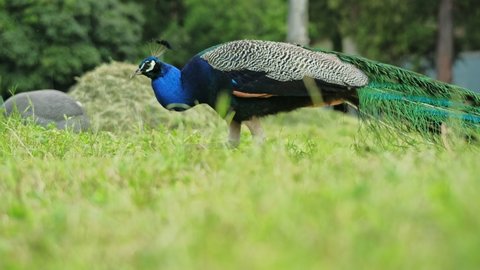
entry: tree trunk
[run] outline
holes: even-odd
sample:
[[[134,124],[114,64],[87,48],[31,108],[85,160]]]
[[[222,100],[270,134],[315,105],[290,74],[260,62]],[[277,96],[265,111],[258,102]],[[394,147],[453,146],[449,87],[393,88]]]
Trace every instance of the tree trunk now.
[[[438,16],[438,34],[436,58],[437,79],[446,82],[452,82],[453,49],[453,20],[452,15],[454,0],[441,0]]]
[[[308,0],[289,0],[288,28],[287,41],[293,43],[304,45],[309,45],[308,26]]]

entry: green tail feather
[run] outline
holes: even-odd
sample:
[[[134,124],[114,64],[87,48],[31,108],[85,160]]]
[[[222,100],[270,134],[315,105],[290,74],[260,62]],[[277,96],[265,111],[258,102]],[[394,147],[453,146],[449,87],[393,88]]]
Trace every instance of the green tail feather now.
[[[416,143],[423,140],[439,142],[441,125],[446,124],[457,134],[466,137],[478,136],[480,129],[480,108],[468,103],[479,96],[468,92],[452,90],[441,95],[437,92],[428,96],[423,89],[417,86],[408,86],[389,83],[371,83],[366,86],[358,89],[359,103],[359,108],[367,126],[380,141],[384,139],[386,143],[396,137],[409,143]],[[412,133],[420,134],[420,138]],[[430,87],[430,91],[435,90]]]
[[[359,110],[367,126],[377,141],[391,142],[393,137],[407,143],[415,143],[420,140],[439,141],[440,126],[446,122],[449,128],[462,136],[471,138],[480,135],[480,93],[457,86],[441,82],[415,72],[363,58],[336,52],[329,52],[336,55],[343,61],[353,64],[363,71],[369,78],[369,84],[357,90],[359,101]]]

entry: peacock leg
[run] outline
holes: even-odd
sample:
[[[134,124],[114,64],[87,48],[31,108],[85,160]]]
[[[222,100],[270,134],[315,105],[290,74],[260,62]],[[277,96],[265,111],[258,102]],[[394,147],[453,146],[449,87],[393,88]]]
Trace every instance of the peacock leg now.
[[[234,147],[238,146],[240,140],[241,122],[238,122],[233,120],[230,122],[229,129],[229,134],[228,141],[230,145]]]
[[[255,141],[258,143],[263,143],[265,139],[265,137],[264,132],[259,119],[256,117],[252,117],[250,120],[245,122],[251,133],[254,140]]]

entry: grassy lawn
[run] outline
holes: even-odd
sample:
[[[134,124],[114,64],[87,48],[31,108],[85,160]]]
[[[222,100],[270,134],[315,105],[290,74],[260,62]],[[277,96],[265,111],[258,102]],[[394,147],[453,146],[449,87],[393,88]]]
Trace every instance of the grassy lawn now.
[[[480,264],[480,199],[476,199],[480,193],[478,149],[460,145],[451,151],[426,146],[388,152],[371,146],[368,151],[354,139],[358,129],[356,121],[345,116],[323,110],[305,109],[293,113],[267,118],[264,122],[268,140],[259,146],[252,142],[248,133],[243,133],[241,146],[236,149],[224,147],[227,126],[212,115],[205,120],[205,127],[180,125],[173,129],[159,127],[123,132],[100,132],[76,134],[22,124],[15,120],[0,118],[0,269],[477,269]]]

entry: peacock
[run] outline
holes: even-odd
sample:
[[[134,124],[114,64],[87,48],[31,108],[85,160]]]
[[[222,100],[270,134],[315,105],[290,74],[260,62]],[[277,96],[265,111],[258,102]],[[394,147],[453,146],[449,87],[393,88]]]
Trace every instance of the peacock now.
[[[155,55],[145,58],[132,76],[142,74],[150,78],[154,93],[159,103],[167,109],[181,111],[203,103],[218,109],[218,103],[226,101],[230,117],[229,132],[229,142],[234,145],[239,143],[242,122],[246,124],[254,138],[260,141],[264,139],[264,132],[258,119],[264,116],[291,111],[300,107],[333,105],[347,103],[357,108],[361,117],[372,127],[378,127],[397,133],[404,139],[414,132],[428,137],[437,130],[441,124],[447,122],[454,122],[456,126],[475,134],[480,126],[480,94],[474,91],[435,80],[428,77],[402,68],[339,52],[311,48],[289,43],[255,40],[238,40],[224,43],[208,48],[191,58],[181,70],[159,59],[162,53],[171,48],[167,41],[159,41],[160,49]]]

